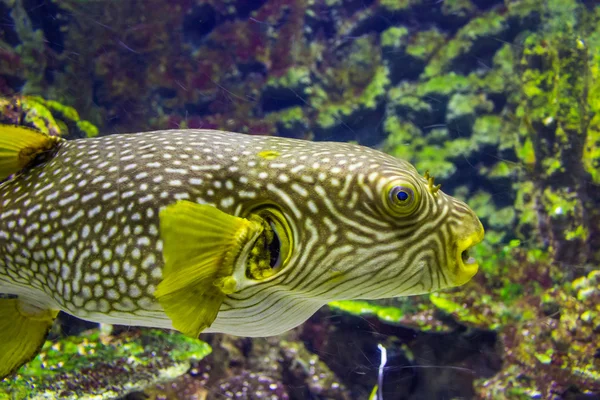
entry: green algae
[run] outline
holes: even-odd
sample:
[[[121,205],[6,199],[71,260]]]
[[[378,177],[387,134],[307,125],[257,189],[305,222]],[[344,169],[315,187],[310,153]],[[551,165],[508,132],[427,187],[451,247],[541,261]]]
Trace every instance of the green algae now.
[[[411,40],[406,47],[406,53],[411,56],[424,62],[428,60],[430,56],[434,54],[444,43],[446,39],[445,35],[437,29],[434,28],[429,30],[419,31],[411,38]]]
[[[542,396],[549,392],[548,381],[552,380],[554,386],[565,388],[575,385],[580,388],[591,390],[600,383],[600,361],[593,355],[598,345],[594,340],[600,321],[598,317],[600,293],[597,278],[600,274],[600,270],[594,270],[585,276],[546,290],[536,296],[537,301],[519,302],[516,306],[521,313],[534,312],[532,316],[518,320],[515,326],[504,328],[504,342],[507,367],[499,374],[489,379],[478,381],[477,385],[483,396],[493,397],[509,387],[515,393],[525,394],[537,391]],[[538,300],[541,304],[541,310],[537,310],[535,305]],[[522,378],[515,381],[514,376]]]
[[[468,58],[468,54],[472,51],[483,45],[479,43],[488,41],[492,38],[502,38],[504,33],[508,28],[506,17],[502,15],[495,10],[493,10],[480,17],[474,18],[458,31],[454,38],[447,42],[432,59],[428,64],[423,74],[426,77],[433,77],[441,75],[450,71],[462,62],[462,59]],[[472,64],[470,60],[467,63]]]
[[[585,186],[574,182],[569,175],[572,170],[586,171],[593,181],[597,173],[598,140],[593,118],[585,117],[599,114],[593,109],[596,96],[589,96],[589,90],[596,85],[594,57],[590,50],[596,43],[594,39],[582,41],[568,29],[581,13],[581,7],[565,6],[544,18],[559,22],[558,14],[571,13],[566,23],[558,22],[544,25],[547,30],[543,34],[527,33],[521,39],[525,45],[521,52],[508,42],[495,47],[491,69],[460,74],[460,58],[449,57],[441,64],[443,52],[452,53],[452,45],[464,50],[463,55],[483,45],[485,36],[501,39],[506,33],[506,21],[528,21],[535,27],[539,20],[539,3],[517,2],[509,5],[507,15],[502,15],[493,9],[463,27],[448,43],[450,49],[442,49],[427,66],[446,66],[430,76],[426,71],[419,82],[401,83],[388,92],[388,114],[383,128],[389,135],[384,149],[390,153],[411,160],[418,168],[439,169],[438,175],[450,178],[456,173],[454,164],[462,158],[478,159],[491,151],[498,158],[494,163],[475,165],[480,178],[504,182],[510,178],[514,205],[497,206],[493,197],[488,195],[486,204],[478,208],[474,190],[465,191],[463,198],[475,207],[491,235],[499,240],[492,246],[502,247],[502,240],[525,234],[538,235],[539,211],[535,209],[542,205],[553,228],[544,238],[538,236],[533,240],[552,240],[550,252],[560,259],[594,238],[598,226],[580,218],[584,213],[597,214],[580,200],[595,195],[572,188]],[[458,133],[453,140],[430,137],[421,127],[441,120]],[[518,296],[519,287],[506,285],[502,287],[506,296]],[[502,112],[497,114],[498,98],[507,102]],[[589,252],[579,251],[580,258],[589,257]],[[546,143],[554,143],[555,149],[550,151]],[[577,154],[582,154],[578,160],[568,159]],[[544,132],[554,132],[556,140],[549,136]],[[588,97],[585,104],[580,100],[583,94]],[[587,177],[580,176],[579,182],[589,181]],[[556,182],[562,182],[563,188],[557,187]],[[506,153],[512,158],[504,159]],[[591,33],[591,38],[600,37]]]
[[[445,97],[458,92],[466,92],[471,90],[471,82],[468,77],[454,72],[451,72],[445,75],[434,76],[416,86],[415,94],[420,97],[435,96]]]
[[[394,26],[387,29],[381,33],[380,43],[383,48],[383,52],[398,48],[405,44],[405,39],[407,39],[409,32],[406,27],[398,27]]]
[[[15,96],[0,99],[0,113],[3,123],[28,126],[49,135],[73,138],[82,137],[93,137],[98,135],[98,128],[88,121],[80,119],[78,112],[73,108],[52,100],[47,100],[38,96]]]
[[[342,311],[349,314],[359,316],[375,316],[383,321],[395,323],[400,321],[404,313],[400,309],[393,307],[380,306],[366,301],[335,301],[328,304],[331,309]]]
[[[406,27],[391,27],[381,33],[381,55],[385,64],[390,70],[390,78],[393,83],[406,82],[416,78],[421,74],[428,61],[444,44],[446,37],[441,31],[436,28],[432,28],[427,30],[410,32]]]
[[[471,134],[471,129],[480,128],[484,120],[480,121],[478,126],[474,126],[477,115],[493,111],[494,104],[482,93],[455,93],[450,99],[447,106],[446,121],[452,128],[464,134]],[[473,137],[475,143],[486,141],[494,141],[497,135],[487,135],[488,131],[484,132],[478,132],[479,134]]]
[[[389,80],[387,68],[380,66],[375,71],[373,77],[359,98],[358,104],[368,109],[374,109],[376,106],[383,98],[390,82]]]
[[[317,125],[323,129],[331,128],[347,118],[354,113],[367,110],[373,110],[384,99],[387,88],[390,82],[388,75],[388,69],[384,66],[379,66],[376,70],[369,84],[363,89],[358,97],[348,99],[342,103],[334,103],[328,105],[319,111],[316,121]]]
[[[529,35],[525,41],[521,61],[521,94],[515,114],[523,122],[519,130],[520,142],[517,154],[528,168],[527,173],[529,179],[538,182],[532,194],[544,208],[544,213],[551,223],[550,235],[551,249],[557,259],[563,259],[568,254],[577,253],[580,260],[591,257],[600,257],[600,253],[586,244],[600,230],[600,226],[581,216],[585,215],[596,215],[598,209],[580,199],[595,195],[587,192],[594,189],[582,183],[589,175],[584,176],[586,165],[595,164],[585,160],[584,145],[597,129],[591,116],[597,113],[595,101],[588,101],[589,91],[596,79],[591,72],[598,68],[589,54],[589,48],[572,29],[573,21],[583,11],[579,10],[563,20],[550,19],[549,29],[551,33],[542,35],[536,34]],[[558,15],[572,12],[572,5],[565,4],[552,11]]]
[[[88,121],[81,120],[76,122],[77,129],[81,130],[80,131],[85,133],[85,137],[91,138],[94,137],[98,136],[99,132],[99,129],[89,121]]]
[[[392,12],[397,12],[409,10],[413,6],[421,4],[423,0],[379,0],[379,4],[385,11]]]
[[[289,68],[283,76],[277,77],[270,77],[266,84],[268,88],[269,87],[273,87],[280,88],[278,87],[289,88],[299,90],[303,86],[308,86],[311,84],[310,71],[307,67],[299,66],[297,67]]]
[[[282,111],[277,114],[276,121],[282,125],[283,129],[287,130],[291,130],[294,126],[302,122],[305,118],[303,108],[299,106],[295,106],[297,107],[292,107]]]
[[[433,113],[433,110],[431,104],[424,100],[423,97],[416,94],[414,86],[409,84],[402,84],[388,89],[387,96],[387,103],[389,118],[390,119],[401,117],[409,121],[420,121],[427,120],[427,117]]]
[[[452,175],[456,170],[455,164],[447,159],[448,154],[442,150],[439,145],[428,145],[426,141],[422,136],[419,128],[413,124],[394,116],[387,118],[384,124],[384,129],[388,135],[384,149],[387,152],[399,158],[412,162],[419,171],[429,171],[435,176],[442,179]]]
[[[73,399],[82,397],[102,399],[113,398],[145,387],[160,381],[172,379],[186,372],[192,361],[202,359],[212,351],[207,344],[176,333],[157,330],[143,330],[139,332],[126,333],[116,336],[106,336],[97,331],[90,332],[81,336],[71,336],[55,341],[47,341],[37,357],[19,369],[14,377],[3,380],[0,384],[0,398],[34,399],[53,398]]]
[[[52,100],[44,100],[38,97],[38,101],[42,103],[54,114],[58,114],[61,118],[61,119],[73,121],[79,121],[80,119],[78,112],[72,107],[64,105],[56,101]]]
[[[469,0],[445,0],[442,5],[442,13],[446,16],[450,17],[452,16],[465,18],[473,14],[478,8]]]
[[[309,122],[308,118],[305,114],[305,108],[298,106],[287,108],[277,112],[270,113],[268,117],[271,122],[272,120],[277,127],[278,134],[287,137],[308,138],[309,134]]]

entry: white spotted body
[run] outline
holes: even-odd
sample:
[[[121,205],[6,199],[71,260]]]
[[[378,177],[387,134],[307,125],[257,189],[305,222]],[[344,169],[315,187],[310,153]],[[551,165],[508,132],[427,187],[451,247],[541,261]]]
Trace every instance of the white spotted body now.
[[[41,308],[59,309],[78,317],[99,322],[171,328],[171,322],[153,295],[163,276],[163,245],[159,233],[159,210],[179,200],[211,205],[234,216],[245,216],[250,208],[261,203],[276,204],[293,230],[294,252],[287,267],[266,280],[243,283],[243,289],[228,295],[209,331],[249,336],[274,335],[298,325],[328,301],[349,298],[377,298],[420,293],[457,284],[460,261],[455,261],[456,242],[482,228],[469,207],[441,192],[434,196],[427,191],[427,182],[410,164],[369,148],[343,143],[323,143],[203,130],[171,130],[61,142],[52,157],[0,185],[0,292],[26,297]],[[394,219],[382,212],[381,200],[387,184],[399,177],[411,183],[422,198],[417,215],[409,219]]]

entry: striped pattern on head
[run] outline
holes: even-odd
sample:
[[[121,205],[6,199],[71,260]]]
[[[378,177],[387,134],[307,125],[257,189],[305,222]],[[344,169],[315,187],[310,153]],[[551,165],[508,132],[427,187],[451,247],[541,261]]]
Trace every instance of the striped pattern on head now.
[[[261,209],[278,214],[289,233],[275,224],[277,234],[290,241],[291,254],[276,271],[259,278],[247,271],[241,275],[240,290],[228,296],[210,330],[255,337],[276,334],[300,324],[327,301],[358,298],[371,299],[416,294],[464,283],[478,269],[465,252],[469,246],[481,240],[483,229],[475,214],[462,202],[432,188],[411,164],[369,148],[345,143],[305,141],[202,130],[172,130],[63,142],[52,160],[34,167],[0,187],[0,290],[3,281],[32,286],[53,299],[64,310],[91,320],[112,315],[113,321],[150,319],[163,318],[153,293],[162,276],[162,245],[159,235],[158,210],[181,199],[214,206],[232,215],[246,216]]]

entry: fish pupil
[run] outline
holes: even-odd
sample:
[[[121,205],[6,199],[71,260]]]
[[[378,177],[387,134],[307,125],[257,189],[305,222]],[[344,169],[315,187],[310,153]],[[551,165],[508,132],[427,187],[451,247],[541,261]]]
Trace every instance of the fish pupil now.
[[[275,225],[272,220],[267,220],[272,230],[273,234],[273,239],[269,242],[268,247],[269,252],[270,256],[270,266],[274,269],[279,267],[281,263],[281,244],[277,230]]]
[[[406,191],[402,190],[400,190],[396,195],[397,199],[402,202],[406,201],[409,197],[409,195]]]

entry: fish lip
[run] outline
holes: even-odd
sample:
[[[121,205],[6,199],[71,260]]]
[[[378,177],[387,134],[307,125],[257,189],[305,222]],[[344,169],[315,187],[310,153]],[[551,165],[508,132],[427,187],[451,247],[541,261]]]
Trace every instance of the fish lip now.
[[[458,286],[466,283],[475,275],[478,270],[479,266],[478,262],[471,256],[468,256],[468,250],[483,240],[484,236],[484,229],[480,221],[478,221],[479,228],[466,237],[457,241],[455,259],[456,257],[456,262],[455,285]],[[467,262],[465,262],[465,258],[467,258]]]

